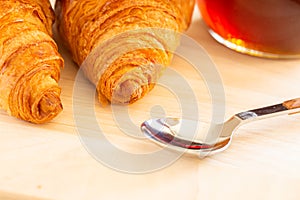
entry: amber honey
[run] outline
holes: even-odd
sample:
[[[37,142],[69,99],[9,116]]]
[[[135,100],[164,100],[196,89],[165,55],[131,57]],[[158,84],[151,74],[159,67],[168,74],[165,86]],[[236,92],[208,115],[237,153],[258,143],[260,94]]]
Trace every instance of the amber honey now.
[[[300,0],[198,0],[198,4],[203,19],[209,27],[211,35],[220,42],[229,47],[238,51],[258,56],[269,57],[280,57],[284,58],[295,57],[300,57]]]

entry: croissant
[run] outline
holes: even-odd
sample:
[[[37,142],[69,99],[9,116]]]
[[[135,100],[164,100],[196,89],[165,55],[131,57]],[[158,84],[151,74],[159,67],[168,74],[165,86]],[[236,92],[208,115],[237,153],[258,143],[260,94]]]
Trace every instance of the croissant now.
[[[85,75],[96,87],[99,101],[104,104],[109,103],[126,104],[135,102],[149,92],[153,87],[165,68],[170,65],[174,51],[178,45],[180,37],[178,33],[182,32],[188,28],[190,23],[195,1],[193,0],[60,0],[56,2],[56,11],[58,18],[58,28],[61,35],[72,54],[74,60],[82,69]]]
[[[62,106],[60,98],[60,94],[61,90],[58,85],[58,81],[60,76],[60,69],[64,63],[62,58],[58,52],[57,46],[52,37],[52,26],[55,16],[49,1],[47,0],[2,0],[0,8],[0,108],[4,109],[11,115],[24,120],[35,123],[43,123],[49,121],[62,111]]]

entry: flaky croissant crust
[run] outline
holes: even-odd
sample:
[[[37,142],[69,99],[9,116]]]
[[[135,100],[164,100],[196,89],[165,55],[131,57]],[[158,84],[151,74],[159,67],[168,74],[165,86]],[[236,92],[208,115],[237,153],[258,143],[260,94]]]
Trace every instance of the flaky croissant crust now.
[[[4,109],[11,115],[24,120],[36,123],[43,123],[49,121],[62,111],[62,106],[60,98],[60,89],[57,83],[60,76],[60,68],[63,67],[63,60],[57,50],[57,45],[51,37],[52,33],[52,25],[55,18],[51,7],[49,1],[39,0],[2,0],[0,8],[0,102],[0,107]]]
[[[178,36],[167,36],[155,35],[150,29],[155,28],[172,30],[174,32],[169,34],[174,35],[187,29],[190,23],[192,13],[194,5],[194,0],[59,0],[56,11],[59,17],[59,28],[61,33],[72,53],[74,61],[80,66],[84,66],[84,73],[97,88],[99,100],[102,102],[108,101],[116,103],[131,103],[141,98],[152,89],[157,78],[164,68],[170,64],[174,49],[170,48],[178,45]],[[131,31],[141,30],[136,39],[135,43],[139,44],[146,39],[151,43],[159,44],[160,48],[147,46],[138,48],[125,52],[121,55],[113,60],[106,55],[114,56],[122,45],[126,44],[129,39],[118,35],[121,34],[126,34]],[[103,48],[108,49],[103,52]]]

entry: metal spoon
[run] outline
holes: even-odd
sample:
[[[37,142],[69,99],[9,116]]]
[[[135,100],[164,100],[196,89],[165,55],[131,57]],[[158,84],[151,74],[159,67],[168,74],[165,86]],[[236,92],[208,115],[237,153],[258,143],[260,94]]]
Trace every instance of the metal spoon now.
[[[199,135],[195,137],[190,136],[189,127],[196,127],[199,122],[191,120],[174,118],[169,118],[151,119],[146,121],[141,124],[141,129],[144,134],[160,145],[175,149],[181,151],[187,151],[190,153],[197,153],[198,155],[205,156],[210,155],[225,150],[230,144],[233,133],[239,126],[249,122],[286,114],[293,114],[300,113],[300,98],[290,100],[279,104],[270,106],[247,111],[236,114],[227,121],[221,124],[217,124],[210,126],[209,130],[205,132],[208,134],[202,134],[203,139],[199,139]]]

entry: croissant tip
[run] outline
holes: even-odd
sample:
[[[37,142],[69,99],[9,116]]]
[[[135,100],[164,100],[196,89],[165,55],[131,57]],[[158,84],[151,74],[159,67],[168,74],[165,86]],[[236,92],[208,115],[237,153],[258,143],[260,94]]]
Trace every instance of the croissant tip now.
[[[44,123],[51,120],[52,119],[58,115],[63,109],[63,107],[60,99],[59,96],[53,95],[54,94],[51,94],[43,96],[39,103],[39,118],[40,120],[34,122],[37,123]]]
[[[136,82],[131,80],[127,80],[123,82],[116,87],[113,92],[111,102],[115,104],[132,104],[143,96],[145,92],[143,88],[143,86]]]

